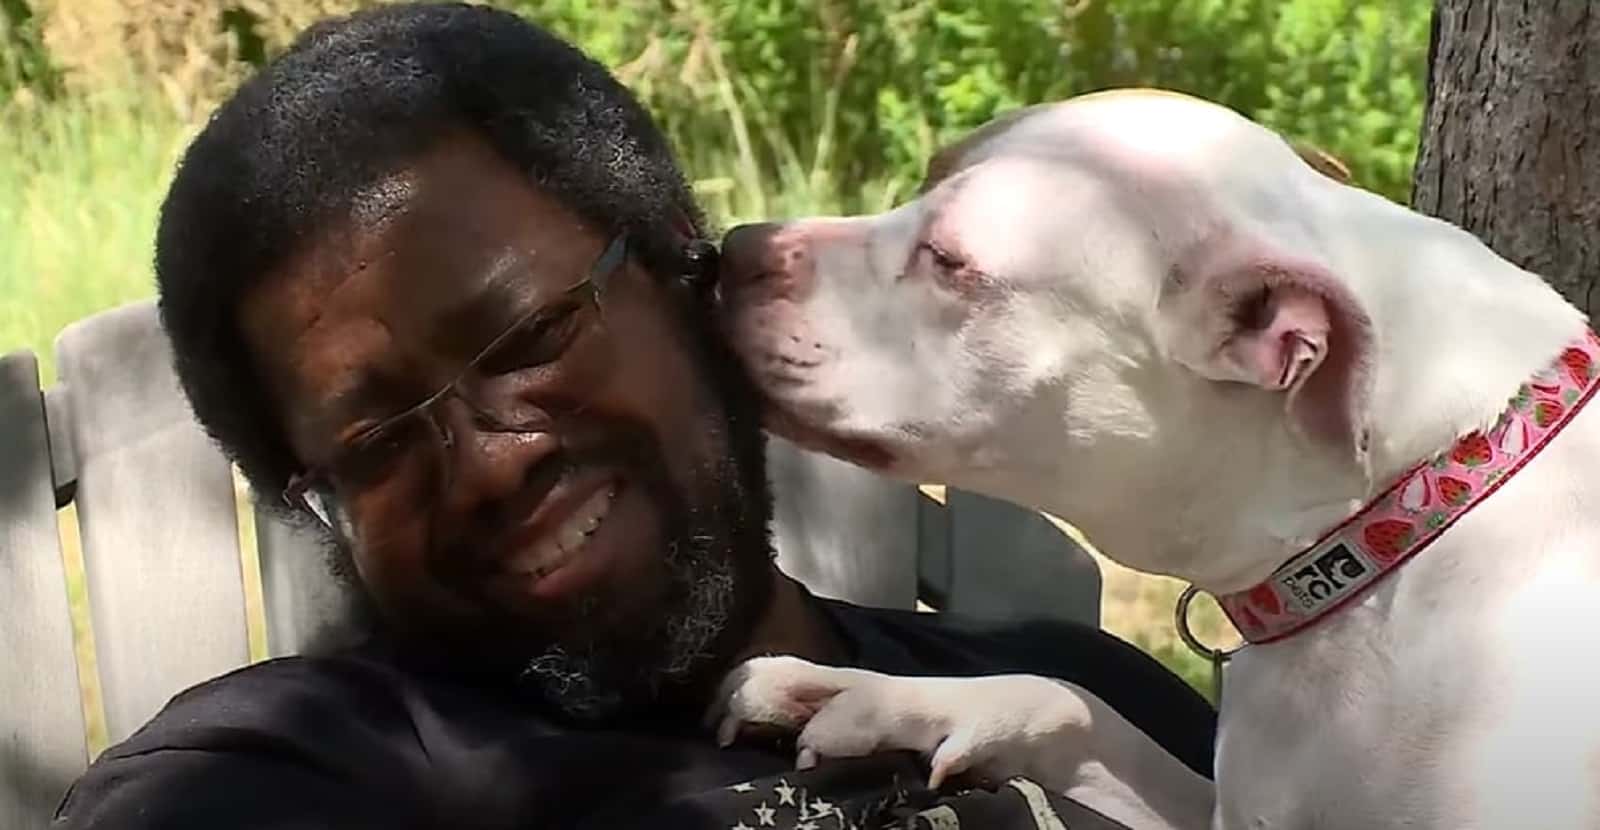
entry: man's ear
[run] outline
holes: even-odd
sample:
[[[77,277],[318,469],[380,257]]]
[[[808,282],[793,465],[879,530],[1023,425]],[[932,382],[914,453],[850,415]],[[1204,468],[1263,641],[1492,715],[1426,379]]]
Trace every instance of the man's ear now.
[[[1163,292],[1161,312],[1170,354],[1176,361],[1209,380],[1245,384],[1282,395],[1290,427],[1309,440],[1349,452],[1364,465],[1367,447],[1367,414],[1372,352],[1370,320],[1343,283],[1318,262],[1261,249],[1230,247],[1174,270]]]

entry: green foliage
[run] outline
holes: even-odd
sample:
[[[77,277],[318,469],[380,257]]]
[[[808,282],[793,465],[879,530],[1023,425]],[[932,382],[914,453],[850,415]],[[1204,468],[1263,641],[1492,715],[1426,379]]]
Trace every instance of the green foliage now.
[[[674,3],[504,0],[507,5],[562,32],[623,72],[697,170],[700,159],[736,160],[707,181],[707,190],[732,215],[748,216],[816,206],[844,211],[873,210],[905,194],[937,147],[1010,108],[1114,86],[1162,86],[1216,100],[1343,159],[1363,185],[1398,200],[1406,200],[1421,114],[1430,4],[1427,0],[1008,0],[743,0]]]
[[[26,89],[36,94],[51,95],[59,91],[60,75],[44,44],[39,20],[27,0],[0,0],[0,104],[6,103],[18,90]]]
[[[188,131],[157,98],[128,98],[108,94],[61,99],[48,104],[0,109],[0,299],[0,354],[19,347],[31,348],[42,359],[47,377],[51,371],[52,339],[64,325],[95,311],[150,295],[154,230],[159,204]]]
[[[928,158],[939,146],[1010,108],[1108,87],[1137,85],[1169,87],[1219,101],[1344,160],[1361,184],[1397,200],[1406,200],[1421,115],[1430,0],[490,0],[549,26],[615,69],[656,114],[679,149],[714,214],[742,218],[815,211],[875,211],[903,197],[918,181]],[[181,58],[208,53],[223,61],[258,64],[313,18],[373,0],[231,0],[187,12],[190,29],[158,38]],[[25,0],[0,0],[0,95],[11,84],[39,85],[57,76]],[[238,71],[193,72],[184,77],[156,79],[151,86],[234,82]],[[191,7],[195,0],[136,0],[142,12],[159,19],[162,4]],[[195,100],[216,99],[225,89],[198,91]],[[154,57],[147,66],[184,65]]]
[[[1402,202],[1408,202],[1425,98],[1430,2],[1349,3],[1338,0],[1294,0],[1278,29],[1277,49],[1284,57],[1265,87],[1267,100],[1254,116],[1280,130],[1316,144],[1341,157],[1351,168],[1357,182]]]

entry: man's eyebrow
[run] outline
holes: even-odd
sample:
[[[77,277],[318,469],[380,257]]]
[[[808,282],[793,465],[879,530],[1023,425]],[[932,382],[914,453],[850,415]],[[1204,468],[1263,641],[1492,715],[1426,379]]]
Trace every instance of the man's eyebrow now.
[[[377,371],[362,369],[327,396],[322,396],[311,407],[295,409],[289,416],[296,429],[330,442],[334,447],[352,437],[345,434],[349,426],[361,420],[382,420],[399,413],[406,407],[418,402],[405,397],[416,393],[405,389],[397,380]]]
[[[320,408],[331,422],[328,426],[336,428],[357,417],[369,414],[383,416],[394,414],[402,407],[416,402],[409,400],[408,395],[415,395],[415,390],[399,379],[379,370],[367,368],[358,371],[349,382],[343,384],[324,400]]]
[[[533,285],[534,279],[527,257],[519,252],[507,251],[492,262],[479,282],[483,287],[467,298],[443,308],[434,316],[427,335],[427,346],[441,353],[466,358],[470,357],[517,317],[517,312],[528,309],[528,300],[537,293]]]

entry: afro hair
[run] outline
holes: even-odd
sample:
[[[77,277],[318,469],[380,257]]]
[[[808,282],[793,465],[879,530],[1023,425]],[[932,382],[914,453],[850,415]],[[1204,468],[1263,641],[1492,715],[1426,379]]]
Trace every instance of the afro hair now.
[[[479,6],[429,3],[384,6],[314,25],[223,104],[188,148],[162,208],[154,255],[162,322],[172,343],[177,374],[198,420],[261,494],[281,493],[297,465],[240,335],[238,308],[245,294],[325,228],[359,212],[362,191],[450,133],[471,130],[535,183],[602,230],[628,233],[632,254],[658,274],[681,268],[683,231],[703,234],[703,219],[664,137],[638,102],[605,68],[553,35],[510,13]]]

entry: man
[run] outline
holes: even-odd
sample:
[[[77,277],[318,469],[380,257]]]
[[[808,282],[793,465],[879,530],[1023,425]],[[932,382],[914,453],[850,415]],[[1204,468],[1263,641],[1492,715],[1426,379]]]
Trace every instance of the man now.
[[[139,733],[101,757],[62,803],[63,827],[470,827],[801,826],[850,804],[857,824],[942,798],[966,798],[960,809],[1029,812],[986,793],[918,793],[918,759],[894,755],[794,774],[792,751],[750,739],[723,750],[698,722],[719,679],[743,657],[770,652],[910,674],[1040,673],[1085,685],[1195,769],[1208,773],[1214,721],[1206,703],[1134,649],[1093,630],[1042,624],[991,631],[930,615],[873,611],[817,600],[774,568],[766,526],[770,511],[755,395],[716,336],[696,280],[702,220],[663,139],[641,108],[599,65],[514,16],[480,7],[408,4],[316,26],[221,108],[189,149],[163,209],[156,254],[162,313],[195,414],[261,492],[283,492],[304,516],[320,516],[347,558],[341,569],[375,612],[374,636],[359,649],[251,666],[183,693]]]

